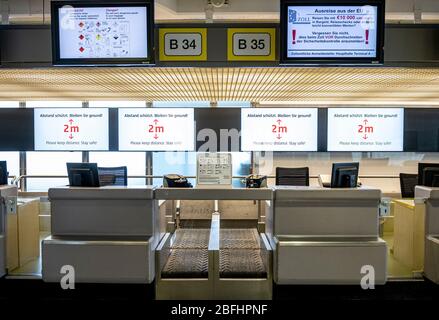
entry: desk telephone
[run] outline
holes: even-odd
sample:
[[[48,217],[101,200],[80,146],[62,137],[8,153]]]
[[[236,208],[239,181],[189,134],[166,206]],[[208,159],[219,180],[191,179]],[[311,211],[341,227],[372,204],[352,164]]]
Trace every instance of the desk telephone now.
[[[164,176],[163,181],[163,185],[164,187],[181,188],[193,188],[192,184],[188,181],[186,177],[176,174],[169,174]]]
[[[260,188],[267,187],[267,176],[253,175],[249,175],[251,176],[246,177],[246,188]]]

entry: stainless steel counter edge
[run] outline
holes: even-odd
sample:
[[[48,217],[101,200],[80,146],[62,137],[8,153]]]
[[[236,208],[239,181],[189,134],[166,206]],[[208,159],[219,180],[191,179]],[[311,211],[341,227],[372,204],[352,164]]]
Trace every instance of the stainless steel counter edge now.
[[[155,187],[151,186],[131,186],[129,187],[117,186],[94,188],[89,188],[71,187],[65,186],[67,187],[62,187],[50,188],[48,194],[50,200],[111,200],[115,199],[120,200],[153,200]],[[127,192],[120,192],[123,190]]]
[[[340,199],[358,200],[375,199],[380,199],[381,195],[381,190],[373,188],[364,187],[351,189],[334,189],[319,187],[276,186],[269,188],[254,189],[238,188],[169,188],[148,186],[85,188],[71,187],[64,187],[49,188],[49,199],[54,200],[65,199],[74,200],[78,199],[85,200],[89,199],[98,200],[124,199],[131,200],[146,200],[151,199],[164,200],[271,200],[275,200]],[[119,192],[123,190],[127,190],[127,192]],[[349,191],[349,197],[345,191]]]
[[[270,188],[253,189],[237,188],[189,188],[159,188],[155,190],[155,198],[161,200],[273,200],[273,190]]]

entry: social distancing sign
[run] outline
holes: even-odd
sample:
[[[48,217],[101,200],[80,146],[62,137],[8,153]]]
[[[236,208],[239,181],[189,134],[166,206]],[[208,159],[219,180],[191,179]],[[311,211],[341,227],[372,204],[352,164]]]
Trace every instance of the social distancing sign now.
[[[275,28],[229,28],[228,31],[228,52],[227,50],[228,61],[275,61],[276,57],[276,32]]]
[[[160,61],[207,61],[207,28],[161,28],[159,31],[159,55]]]

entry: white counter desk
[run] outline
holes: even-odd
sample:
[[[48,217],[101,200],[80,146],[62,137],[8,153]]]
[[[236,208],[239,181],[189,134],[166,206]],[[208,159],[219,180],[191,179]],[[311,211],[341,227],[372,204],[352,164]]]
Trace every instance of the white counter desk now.
[[[16,208],[18,191],[16,186],[3,185],[5,186],[0,186],[0,278],[4,276],[7,272],[7,252],[7,245],[8,219],[16,218]]]
[[[373,266],[375,273],[375,284],[381,284],[386,282],[386,243],[378,237],[378,208],[381,196],[381,190],[369,188],[343,189],[330,189],[318,187],[274,187],[274,200],[267,213],[267,235],[271,241],[274,252],[273,276],[276,283],[281,284],[354,284],[359,285],[363,275],[361,271],[363,266]]]
[[[424,262],[424,272],[426,277],[439,285],[439,188],[435,188],[416,186],[415,191],[415,201],[421,201],[425,203],[425,223]]]
[[[42,248],[42,268],[43,280],[49,282],[58,282],[62,276],[60,270],[63,265],[70,265],[75,267],[76,282],[131,283],[151,283],[154,279],[154,250],[160,238],[157,203],[154,197],[154,189],[150,186],[142,187],[111,187],[89,188],[62,187],[49,189],[49,198],[52,207],[51,236],[43,241]]]

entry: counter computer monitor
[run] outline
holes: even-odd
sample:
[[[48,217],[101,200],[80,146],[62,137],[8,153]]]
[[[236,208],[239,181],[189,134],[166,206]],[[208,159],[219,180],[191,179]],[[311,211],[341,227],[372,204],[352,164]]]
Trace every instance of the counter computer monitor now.
[[[7,162],[5,161],[0,161],[0,185],[7,185],[8,183],[8,177],[7,166]]]
[[[67,167],[69,182],[69,186],[80,187],[99,187],[100,185],[99,181],[98,168],[96,163],[67,163]]]
[[[359,163],[353,163],[333,163],[332,169],[331,182],[331,188],[356,188],[358,181]]]
[[[418,166],[418,185],[422,186],[435,187],[439,187],[439,163],[419,163]]]

